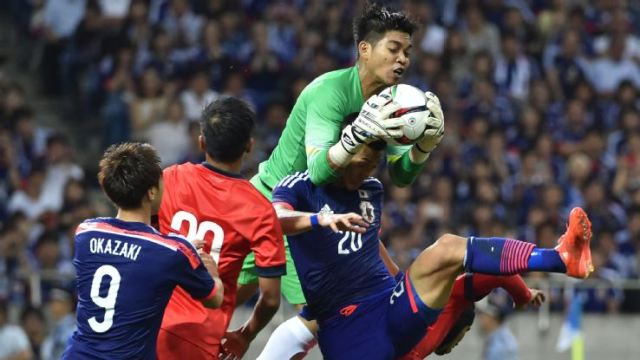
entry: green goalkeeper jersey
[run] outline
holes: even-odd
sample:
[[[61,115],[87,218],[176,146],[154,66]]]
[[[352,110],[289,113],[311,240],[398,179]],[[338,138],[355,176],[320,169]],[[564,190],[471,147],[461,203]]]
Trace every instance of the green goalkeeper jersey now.
[[[284,177],[294,172],[309,170],[310,178],[313,183],[319,185],[331,182],[338,177],[338,172],[330,167],[327,157],[327,150],[339,140],[343,120],[347,115],[360,112],[364,101],[357,66],[329,72],[314,79],[300,94],[293,108],[277,145],[268,159],[260,164],[258,175],[261,181],[271,189]],[[408,157],[410,146],[387,146],[387,160],[392,181],[399,186],[405,186],[411,183],[422,169],[423,164],[413,164]]]

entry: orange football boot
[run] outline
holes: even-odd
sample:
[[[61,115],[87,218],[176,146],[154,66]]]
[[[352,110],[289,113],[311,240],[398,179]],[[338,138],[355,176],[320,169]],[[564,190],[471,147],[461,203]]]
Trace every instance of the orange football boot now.
[[[582,208],[576,207],[571,210],[566,231],[558,240],[558,244],[555,248],[559,253],[562,260],[566,266],[567,270],[566,274],[571,277],[584,279],[588,277],[590,273],[594,271],[591,258],[590,243],[592,235],[591,227],[591,223],[586,213]]]

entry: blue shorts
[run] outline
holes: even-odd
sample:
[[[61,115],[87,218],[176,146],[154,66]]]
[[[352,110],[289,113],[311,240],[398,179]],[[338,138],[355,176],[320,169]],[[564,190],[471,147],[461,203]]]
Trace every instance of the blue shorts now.
[[[318,320],[319,325],[318,340],[324,359],[332,360],[343,359],[366,359],[371,360],[394,359],[408,353],[425,336],[427,328],[435,322],[441,311],[431,309],[420,300],[407,274],[401,274],[396,277],[397,283],[395,287],[343,307],[333,316],[324,320]]]

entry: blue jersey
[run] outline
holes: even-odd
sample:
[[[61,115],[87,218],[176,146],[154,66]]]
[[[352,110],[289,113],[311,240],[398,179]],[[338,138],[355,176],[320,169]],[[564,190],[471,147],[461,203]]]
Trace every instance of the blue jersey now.
[[[354,212],[360,214],[370,225],[365,233],[343,232],[335,233],[329,228],[317,229],[288,237],[290,249],[307,303],[308,309],[312,316],[321,319],[333,314],[342,307],[361,299],[393,288],[396,283],[379,256],[379,236],[381,213],[383,201],[383,186],[376,178],[367,178],[358,190],[352,191],[331,185],[317,186],[310,181],[308,172],[294,174],[284,178],[274,189],[272,203],[287,203],[293,210],[316,213],[343,213]]]
[[[182,237],[162,235],[151,227],[143,223],[127,222],[112,218],[90,219],[80,224],[76,232],[73,264],[77,273],[77,288],[78,296],[77,319],[78,328],[69,341],[63,359],[156,359],[156,341],[164,310],[174,289],[178,285],[184,289],[195,299],[208,299],[215,295],[216,290],[215,284],[192,245]]]

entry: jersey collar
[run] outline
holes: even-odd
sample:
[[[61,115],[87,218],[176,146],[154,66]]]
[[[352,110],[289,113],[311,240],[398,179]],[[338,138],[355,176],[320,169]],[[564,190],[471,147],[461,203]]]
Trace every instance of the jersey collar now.
[[[245,178],[241,175],[242,174],[230,172],[216,167],[205,161],[201,163],[201,165],[208,169],[212,171],[228,177],[243,179]]]
[[[113,217],[103,217],[99,218],[92,219],[95,221],[108,223],[116,227],[127,230],[142,231],[144,232],[157,234],[158,232],[151,226],[141,222],[124,221]]]

